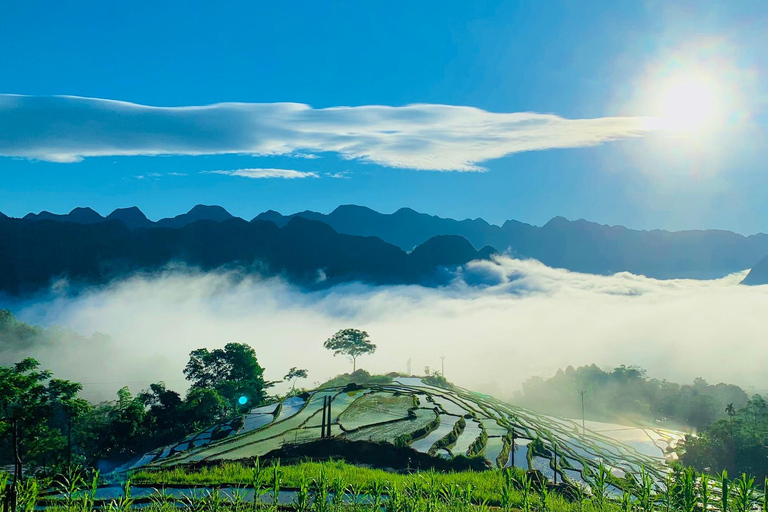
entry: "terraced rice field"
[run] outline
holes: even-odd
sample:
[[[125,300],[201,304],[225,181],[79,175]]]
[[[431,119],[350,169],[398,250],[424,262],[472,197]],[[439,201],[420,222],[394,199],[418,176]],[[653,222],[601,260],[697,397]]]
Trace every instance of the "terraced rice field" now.
[[[446,458],[475,453],[485,458],[489,466],[508,465],[538,469],[551,478],[556,475],[579,481],[584,467],[595,467],[601,459],[618,475],[625,471],[637,472],[641,466],[661,480],[667,471],[665,449],[675,443],[682,434],[658,429],[644,429],[590,422],[586,431],[582,430],[580,421],[544,415],[459,388],[445,389],[427,385],[417,378],[398,378],[391,383],[362,389],[330,388],[317,391],[276,404],[255,409],[245,416],[188,437],[182,442],[145,455],[132,466],[168,466],[205,461],[235,460],[263,456],[286,445],[320,439],[323,398],[330,398],[332,405],[332,435],[353,441],[406,442],[415,450]],[[448,434],[463,417],[465,422],[464,429],[451,445],[452,437],[434,445]],[[538,437],[546,450],[528,457],[528,444]],[[514,458],[510,452],[509,441],[514,437]],[[559,457],[553,461],[555,450]]]

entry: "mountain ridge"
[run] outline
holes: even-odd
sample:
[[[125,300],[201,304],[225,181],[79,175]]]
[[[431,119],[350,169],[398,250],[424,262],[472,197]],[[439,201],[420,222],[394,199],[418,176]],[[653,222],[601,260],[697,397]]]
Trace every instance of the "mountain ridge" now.
[[[712,279],[751,268],[768,254],[768,235],[762,233],[746,236],[729,231],[715,229],[674,231],[660,230],[635,230],[619,225],[604,225],[581,219],[571,221],[558,215],[540,227],[514,220],[507,220],[501,225],[491,224],[480,218],[457,220],[421,213],[405,206],[390,214],[383,214],[367,207],[347,204],[341,205],[328,214],[306,210],[288,216],[269,209],[250,221],[267,221],[284,228],[295,217],[327,224],[340,234],[364,237],[374,236],[407,252],[437,236],[459,236],[464,238],[477,250],[487,247],[514,257],[536,259],[549,266],[580,272],[605,275],[624,271],[659,279],[687,278]],[[222,207],[198,205],[185,214],[152,222],[136,207],[116,210],[104,219],[91,209],[87,215],[79,208],[66,215],[57,215],[45,212],[25,216],[27,220],[94,221],[96,215],[101,219],[119,220],[131,229],[162,227],[180,228],[200,220],[220,222],[234,217]]]
[[[445,283],[451,276],[438,272],[439,267],[457,266],[476,259],[488,259],[492,254],[473,250],[464,239],[453,239],[439,245],[439,250],[427,246],[414,256],[376,237],[360,237],[338,233],[328,224],[301,218],[292,219],[282,228],[271,222],[261,221],[250,222],[235,217],[219,222],[206,219],[195,221],[180,228],[158,227],[131,230],[122,222],[116,219],[95,223],[45,221],[0,218],[0,292],[21,295],[47,288],[58,279],[68,279],[77,284],[98,285],[137,273],[161,271],[171,265],[181,263],[200,270],[237,269],[251,275],[281,276],[291,282],[310,288],[325,287],[344,282],[358,281],[374,284],[415,284],[434,285]]]

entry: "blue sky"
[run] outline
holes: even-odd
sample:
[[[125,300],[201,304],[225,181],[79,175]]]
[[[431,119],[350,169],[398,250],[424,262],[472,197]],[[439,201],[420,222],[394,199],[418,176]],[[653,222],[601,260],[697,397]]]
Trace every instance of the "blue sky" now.
[[[759,2],[593,2],[277,2],[267,8],[254,2],[158,2],[104,3],[15,2],[3,7],[0,33],[0,94],[20,95],[0,99],[0,212],[15,216],[42,210],[61,212],[87,205],[106,215],[113,208],[137,205],[152,219],[176,214],[198,203],[219,204],[247,219],[268,208],[287,213],[308,209],[328,212],[340,204],[363,204],[388,213],[402,206],[454,218],[481,217],[494,223],[512,218],[541,225],[555,215],[646,229],[723,228],[745,233],[768,231],[768,149],[764,143],[768,89],[766,81],[768,7]],[[246,104],[193,111],[142,107],[194,107],[231,102]],[[82,98],[47,102],[50,95],[70,95]],[[676,123],[648,122],[673,115]],[[130,103],[93,102],[82,97]]]

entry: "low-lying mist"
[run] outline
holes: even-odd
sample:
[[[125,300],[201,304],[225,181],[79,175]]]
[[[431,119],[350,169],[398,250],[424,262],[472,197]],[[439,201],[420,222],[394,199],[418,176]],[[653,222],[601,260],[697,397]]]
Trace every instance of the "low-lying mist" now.
[[[378,349],[375,355],[360,357],[357,365],[371,372],[405,371],[410,357],[414,374],[438,368],[444,355],[446,377],[458,385],[509,399],[522,382],[533,375],[549,376],[559,368],[595,363],[602,367],[636,364],[648,369],[648,375],[687,383],[699,375],[714,383],[720,381],[759,388],[768,387],[763,364],[768,358],[768,314],[768,287],[738,286],[744,272],[713,281],[681,280],[661,281],[625,273],[608,276],[587,275],[549,268],[535,261],[523,261],[501,257],[492,262],[472,262],[459,271],[451,284],[446,287],[341,285],[322,291],[306,292],[279,279],[260,279],[229,272],[204,273],[175,268],[161,274],[132,277],[105,287],[70,293],[60,286],[39,300],[7,304],[19,318],[31,324],[60,325],[84,335],[15,352],[0,349],[0,363],[6,364],[31,354],[59,377],[85,382],[84,397],[93,400],[112,398],[116,390],[126,384],[135,392],[160,379],[178,392],[187,388],[182,373],[191,349],[220,347],[231,341],[252,344],[269,380],[279,380],[292,365],[309,369],[309,380],[297,384],[311,386],[352,368],[348,360],[325,351],[321,343],[340,328],[351,327],[367,330]]]

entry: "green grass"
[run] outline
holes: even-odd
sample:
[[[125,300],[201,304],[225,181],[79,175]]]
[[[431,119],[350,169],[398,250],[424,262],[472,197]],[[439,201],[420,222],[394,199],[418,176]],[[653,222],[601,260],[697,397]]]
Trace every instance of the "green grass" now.
[[[148,512],[168,512],[182,510],[193,512],[234,512],[291,510],[301,512],[446,512],[497,510],[503,512],[686,512],[699,510],[724,511],[721,489],[728,489],[728,511],[745,512],[767,506],[766,498],[760,494],[753,479],[744,476],[730,480],[723,474],[720,480],[701,485],[700,475],[690,468],[676,469],[662,488],[656,487],[648,473],[637,474],[631,496],[628,492],[618,498],[611,498],[606,492],[612,479],[603,465],[593,478],[590,495],[578,492],[569,502],[552,487],[536,491],[532,482],[523,471],[492,470],[480,472],[437,473],[432,471],[401,474],[350,465],[336,461],[302,463],[290,466],[280,466],[279,462],[271,466],[230,464],[200,469],[181,468],[137,471],[125,485],[126,496],[106,503],[94,500],[98,475],[61,475],[51,481],[28,478],[18,486],[19,502],[16,512],[32,512],[36,506],[57,512],[95,512],[99,507],[110,512],[124,512],[139,505]],[[234,487],[243,491],[250,490],[268,498],[283,490],[293,490],[294,505],[274,507],[269,499],[252,503],[226,497],[219,487]],[[199,489],[181,499],[159,494],[139,500],[131,498],[131,486],[136,484],[161,489],[173,486]],[[9,491],[8,477],[0,472],[0,503]],[[52,488],[62,493],[61,497],[40,499],[41,490]]]
[[[472,503],[478,506],[484,504],[497,507],[502,504],[505,485],[505,474],[503,470],[455,472],[450,473],[424,472],[401,474],[350,465],[340,461],[306,462],[289,466],[281,466],[281,488],[286,489],[299,489],[303,483],[326,479],[330,481],[342,481],[352,489],[367,490],[380,486],[402,492],[417,489],[427,494],[432,490],[439,494],[471,489]],[[253,468],[237,464],[223,465],[192,470],[181,467],[154,471],[140,470],[131,476],[133,484],[152,486],[249,486],[253,480]],[[575,504],[566,503],[561,497],[553,495],[549,500],[550,511],[577,511]],[[523,492],[512,488],[509,497],[514,509],[520,509],[523,504]],[[272,471],[266,467],[267,486],[271,485],[273,480]],[[524,473],[518,470],[512,475],[519,479]]]

